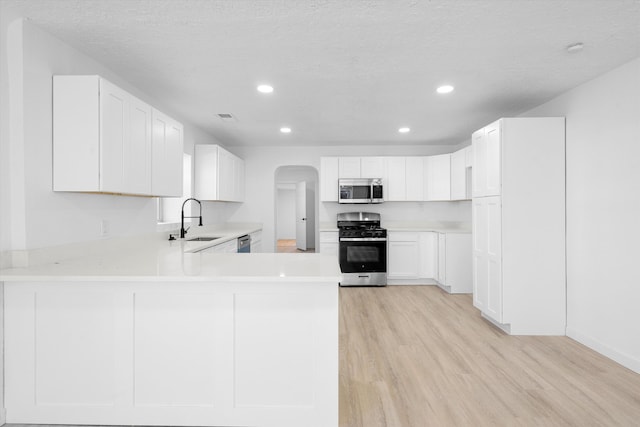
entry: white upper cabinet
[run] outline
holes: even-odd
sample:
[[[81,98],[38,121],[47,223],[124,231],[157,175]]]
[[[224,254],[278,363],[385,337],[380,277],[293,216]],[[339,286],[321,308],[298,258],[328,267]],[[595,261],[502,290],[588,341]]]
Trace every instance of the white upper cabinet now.
[[[496,196],[501,194],[501,121],[497,121],[473,133],[472,137],[473,153],[473,197],[477,197]]]
[[[486,195],[488,196],[501,195],[501,129],[500,120],[486,127],[486,144],[487,154],[485,158],[487,163],[485,171],[486,171]]]
[[[53,76],[53,191],[99,192],[150,196],[157,194],[153,192],[152,176],[153,164],[152,130],[153,118],[152,107],[99,76]],[[174,186],[180,191],[168,195],[182,195],[182,137],[181,132],[170,155],[174,156],[173,163],[178,164],[179,173],[173,174],[166,170],[169,179],[175,179]],[[174,121],[176,127],[182,128],[180,124]]]
[[[218,200],[228,200],[226,201],[234,200],[234,194],[236,187],[236,176],[237,164],[235,160],[236,156],[225,150],[219,148],[218,151]]]
[[[343,178],[383,178],[383,186],[387,187],[387,158],[372,156],[370,157],[321,157],[320,184],[320,201],[327,202],[338,202],[338,179]],[[383,196],[387,201],[387,193]],[[384,192],[389,192],[385,188]]]
[[[425,191],[424,185],[425,181],[424,176],[424,162],[423,157],[412,156],[414,157],[405,157],[405,163],[406,201],[424,201]]]
[[[151,170],[152,166],[152,108],[147,104],[141,101],[136,98],[132,97],[129,111],[130,123],[129,127],[130,131],[129,145],[125,146],[125,150],[123,158],[124,166],[124,181],[134,194],[152,194]],[[181,175],[177,183],[182,184],[182,177]],[[180,147],[180,155],[182,155],[182,147]]]
[[[361,178],[361,166],[360,157],[339,157],[338,161],[339,169],[338,167],[339,174],[339,178]]]
[[[370,157],[360,157],[360,178],[381,178],[384,180],[387,176],[386,167],[387,169],[386,158],[384,157],[377,157],[374,156]]]
[[[407,185],[406,178],[406,157],[389,157],[387,160],[387,181],[384,189],[385,193],[385,201],[406,201],[406,196]]]
[[[465,168],[469,168],[473,167],[473,145],[470,145],[463,149],[465,154]]]
[[[472,177],[472,197],[482,197],[486,191],[486,145],[485,130],[484,128],[477,131],[472,134],[472,154],[473,158]]]
[[[195,145],[195,198],[202,200],[240,202],[244,200],[244,161],[218,145]]]
[[[156,196],[173,197],[178,197],[182,196],[183,190],[183,126],[179,123],[154,108],[152,112],[153,122],[152,153],[152,160],[151,164],[152,174],[152,194]]]
[[[461,200],[470,199],[470,190],[468,186],[470,182],[470,175],[471,171],[467,164],[467,159],[470,149],[466,148],[457,151],[451,154],[451,200]]]
[[[125,171],[125,149],[128,145],[129,133],[128,127],[130,102],[128,94],[105,80],[100,78],[99,83],[100,125],[99,135],[100,157],[100,190],[105,192],[122,193],[126,192],[124,179]]]
[[[470,149],[459,151],[460,166],[462,171],[462,195],[458,198],[452,198],[451,189],[452,172],[451,165],[451,154],[447,154],[432,156],[404,156],[382,157],[378,156],[364,157],[321,157],[320,184],[320,200],[324,202],[338,202],[338,179],[343,178],[382,178],[384,187],[384,201],[442,201],[466,199],[470,198],[469,190],[471,178],[466,156],[470,154]]]
[[[320,170],[320,201],[325,202],[338,202],[338,190],[339,168],[339,161],[338,157],[321,157],[320,162],[321,165]]]
[[[414,157],[387,157],[387,175],[386,192],[385,201],[424,201],[424,166],[422,157],[412,156]]]
[[[338,157],[338,178],[386,178],[386,157],[381,157],[372,156],[370,157]]]
[[[424,170],[426,194],[425,200],[430,201],[444,201],[451,200],[451,154],[442,154],[444,155],[429,156],[424,158]]]

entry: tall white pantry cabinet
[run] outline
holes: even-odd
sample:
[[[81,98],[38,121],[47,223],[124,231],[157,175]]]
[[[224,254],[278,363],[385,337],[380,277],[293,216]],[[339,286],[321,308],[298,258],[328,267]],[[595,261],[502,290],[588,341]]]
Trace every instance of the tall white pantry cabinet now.
[[[509,333],[516,335],[565,335],[566,319],[565,209],[565,119],[560,117],[546,118],[503,118],[475,132],[472,136],[473,153],[474,157],[472,203],[473,247],[473,303],[485,317]]]

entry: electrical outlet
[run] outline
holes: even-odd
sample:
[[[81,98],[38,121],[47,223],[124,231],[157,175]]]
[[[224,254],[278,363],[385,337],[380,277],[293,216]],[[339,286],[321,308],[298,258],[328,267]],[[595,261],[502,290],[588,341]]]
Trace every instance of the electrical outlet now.
[[[108,237],[109,235],[109,223],[108,221],[103,219],[103,220],[100,221],[100,231],[101,237]]]

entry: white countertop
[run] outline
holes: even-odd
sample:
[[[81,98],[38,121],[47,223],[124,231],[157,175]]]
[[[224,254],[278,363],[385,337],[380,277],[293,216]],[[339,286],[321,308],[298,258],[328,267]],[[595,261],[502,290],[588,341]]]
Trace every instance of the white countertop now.
[[[193,253],[198,250],[233,239],[239,236],[260,230],[259,226],[239,227],[194,227],[186,239],[204,235],[222,236],[211,242],[190,242],[186,240],[167,241],[168,233],[155,233],[149,235],[69,245],[73,247],[42,249],[37,263],[24,267],[0,270],[0,281],[195,281],[218,282],[224,281],[301,282],[333,281],[337,284],[340,279],[340,271],[336,257],[322,254],[228,253]]]
[[[263,228],[258,225],[238,225],[235,224],[224,227],[215,225],[213,226],[202,226],[204,227],[195,226],[189,229],[184,240],[177,240],[184,243],[183,247],[185,252],[195,252],[233,240],[237,239],[238,237],[259,231]],[[189,240],[200,236],[215,237],[219,237],[211,241],[191,241]]]

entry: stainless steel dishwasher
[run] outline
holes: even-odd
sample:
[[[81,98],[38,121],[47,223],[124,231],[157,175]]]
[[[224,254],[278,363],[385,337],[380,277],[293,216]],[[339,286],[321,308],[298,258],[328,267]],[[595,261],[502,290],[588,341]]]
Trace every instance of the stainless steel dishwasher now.
[[[245,236],[240,236],[237,240],[237,252],[240,253],[250,253],[251,251],[251,237],[248,235],[243,235]]]

